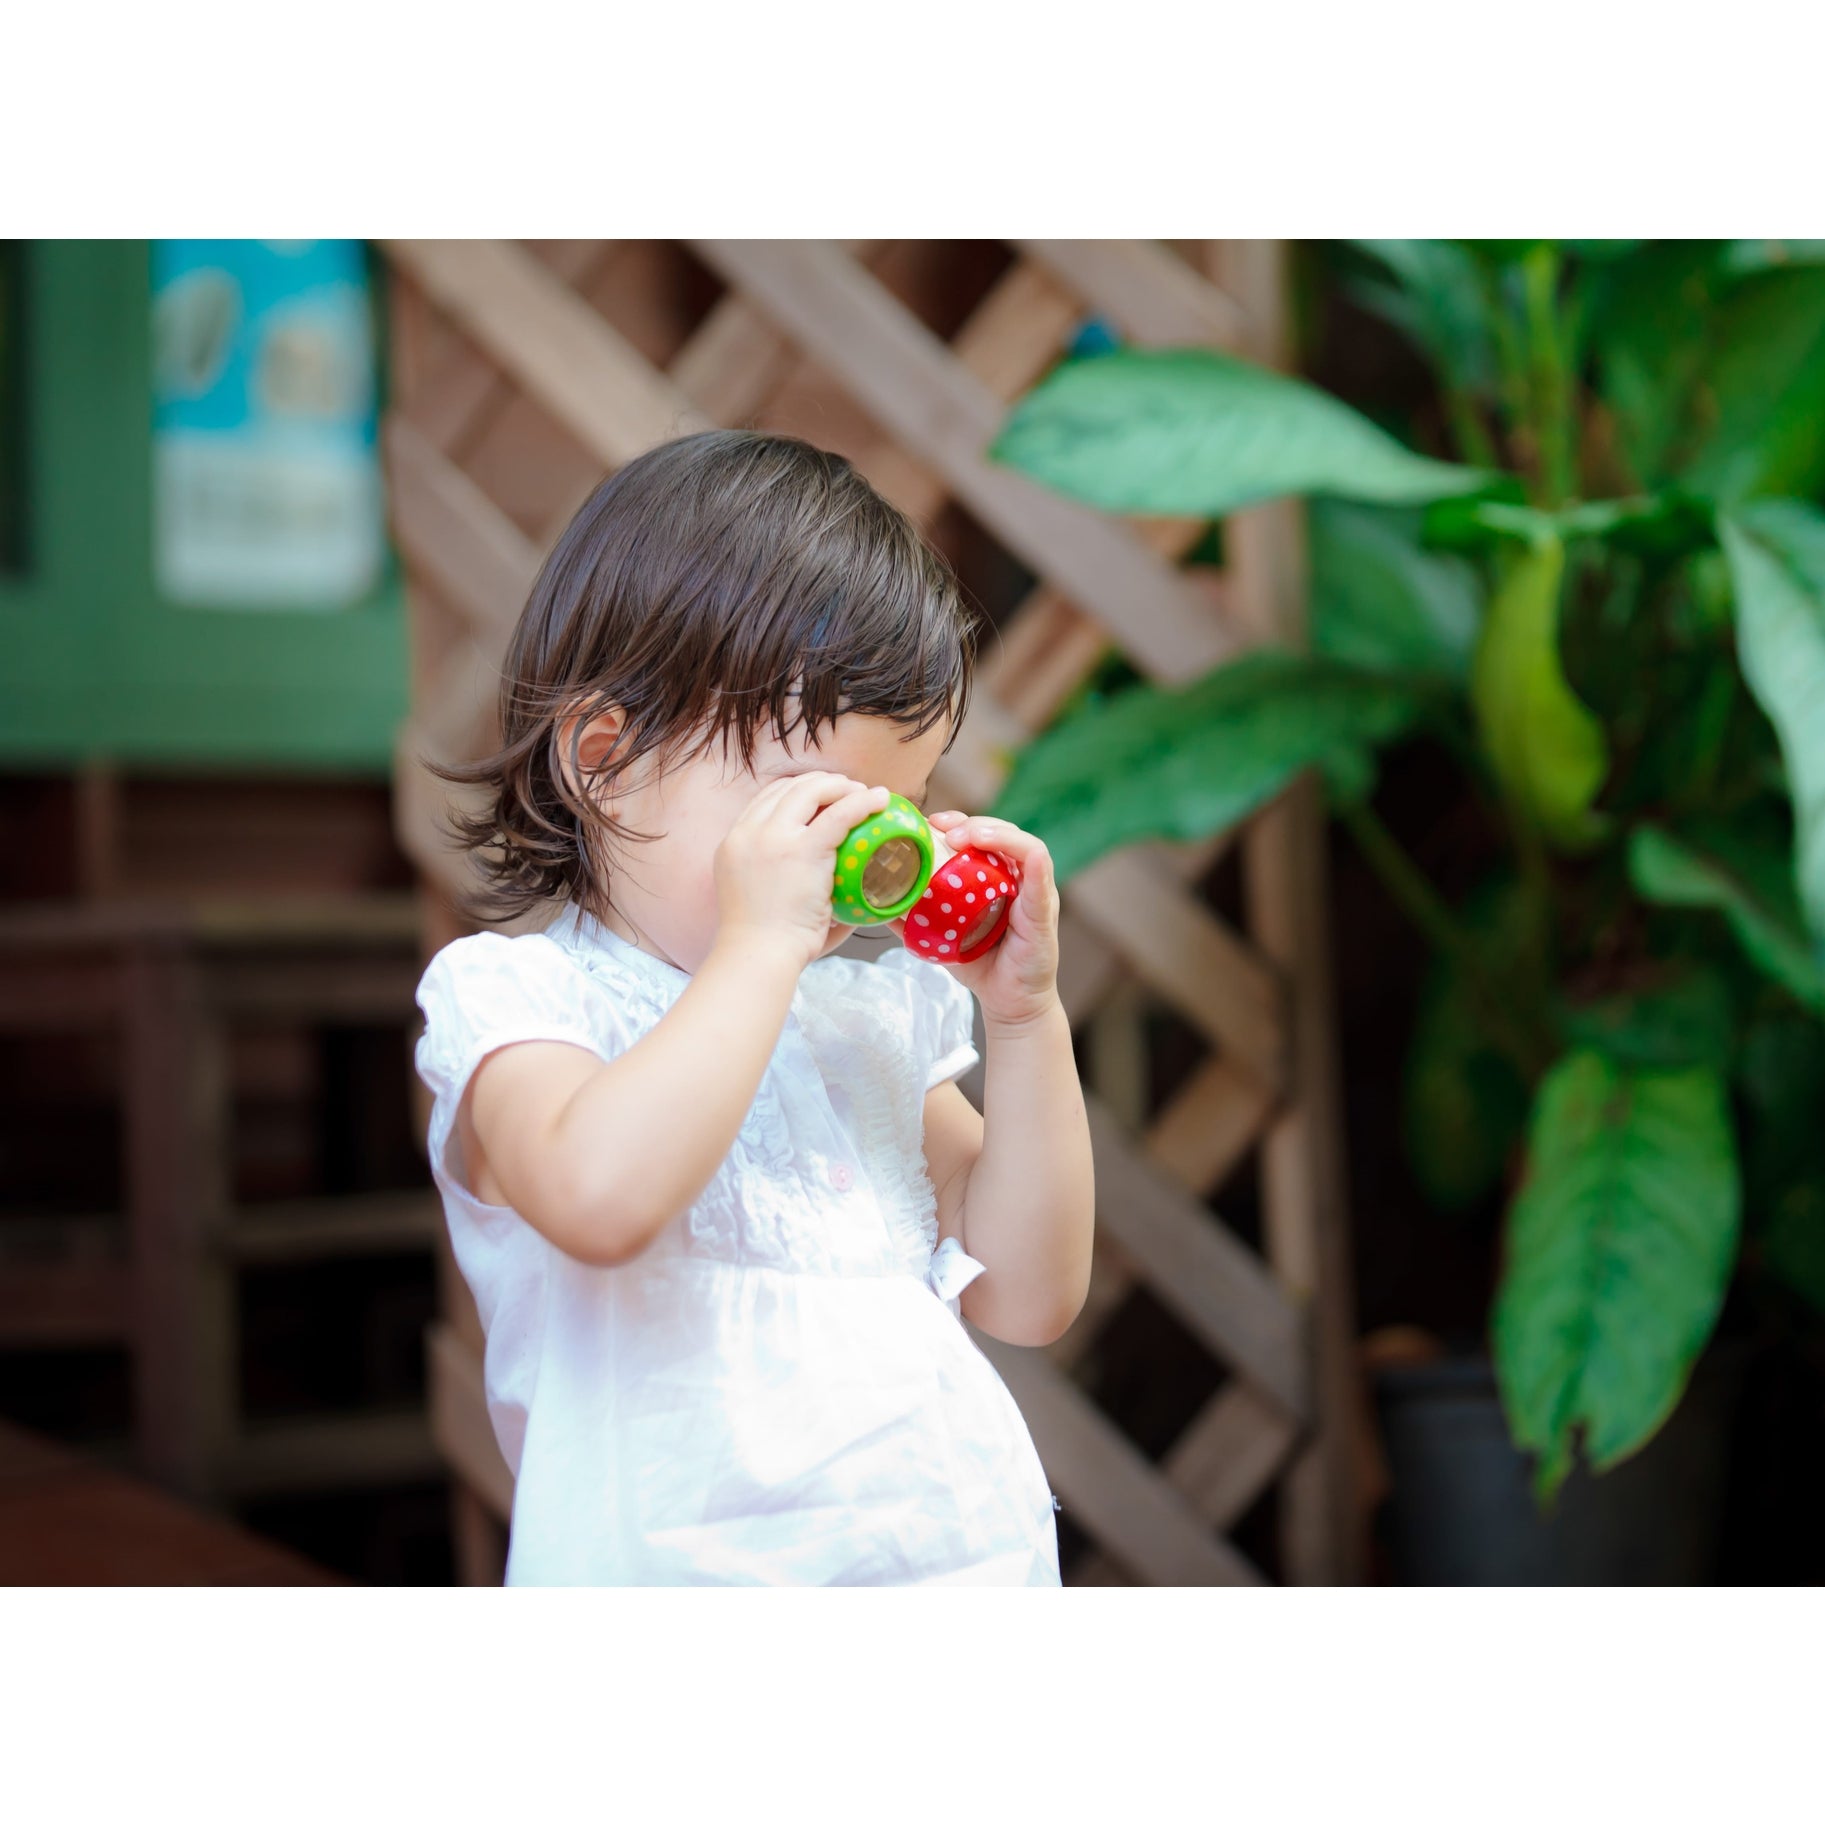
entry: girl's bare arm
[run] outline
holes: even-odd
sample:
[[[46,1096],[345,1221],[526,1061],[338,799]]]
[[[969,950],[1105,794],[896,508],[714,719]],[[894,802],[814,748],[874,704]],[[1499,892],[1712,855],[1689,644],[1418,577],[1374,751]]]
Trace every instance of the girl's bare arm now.
[[[736,931],[721,938],[672,1007],[649,1033],[611,1062],[563,1041],[526,1041],[489,1053],[471,1080],[464,1137],[478,1144],[465,1162],[478,1196],[482,1171],[500,1188],[501,1199],[563,1251],[591,1265],[614,1266],[637,1256],[665,1224],[699,1197],[732,1147],[780,1035],[804,959],[793,947],[759,931]]]

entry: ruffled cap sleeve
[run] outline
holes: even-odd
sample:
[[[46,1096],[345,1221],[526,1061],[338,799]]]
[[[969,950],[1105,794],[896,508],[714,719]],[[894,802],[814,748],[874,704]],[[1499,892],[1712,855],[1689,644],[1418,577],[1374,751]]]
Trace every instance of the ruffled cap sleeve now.
[[[429,1137],[433,1172],[474,1196],[448,1152],[455,1114],[475,1069],[488,1054],[504,1045],[531,1040],[551,1040],[579,1045],[606,1059],[630,1046],[633,1037],[615,1001],[585,974],[558,944],[539,933],[514,937],[484,931],[455,940],[431,958],[415,994],[426,1023],[415,1049],[415,1068],[434,1098]]]
[[[941,966],[916,957],[901,947],[887,952],[872,967],[890,970],[901,980],[911,1005],[913,1046],[926,1090],[961,1076],[978,1062],[980,1054],[974,1042],[975,1000],[963,983]]]

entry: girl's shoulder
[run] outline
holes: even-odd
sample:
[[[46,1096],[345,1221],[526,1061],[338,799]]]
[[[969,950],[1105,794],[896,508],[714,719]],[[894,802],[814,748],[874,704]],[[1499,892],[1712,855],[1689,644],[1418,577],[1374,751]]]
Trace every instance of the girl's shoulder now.
[[[610,961],[585,957],[550,931],[515,934],[487,930],[455,939],[433,955],[422,974],[414,997],[425,1019],[417,1050],[418,1070],[432,1090],[458,1090],[481,1058],[500,1045],[544,1037],[580,1045],[609,1058],[630,1045],[641,1029],[635,984]]]

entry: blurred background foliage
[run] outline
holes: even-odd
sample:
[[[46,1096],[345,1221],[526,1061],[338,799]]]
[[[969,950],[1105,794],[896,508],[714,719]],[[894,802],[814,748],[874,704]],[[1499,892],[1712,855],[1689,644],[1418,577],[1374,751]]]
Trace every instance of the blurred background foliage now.
[[[1825,242],[1434,241],[1308,244],[1301,307],[1308,350],[1338,320],[1398,339],[1415,372],[1393,398],[1271,373],[1212,351],[1080,346],[1011,411],[993,455],[1062,493],[1121,513],[1205,516],[1212,532],[1191,562],[1220,558],[1223,515],[1275,497],[1305,499],[1312,583],[1309,652],[1254,652],[1181,689],[1154,687],[1113,659],[1020,758],[996,809],[1046,837],[1063,878],[1118,845],[1151,838],[1197,839],[1246,819],[1308,766],[1321,770],[1338,821],[1431,950],[1403,1073],[1405,1145],[1414,1180],[1440,1213],[1493,1213],[1501,1268],[1485,1319],[1508,1425],[1548,1503],[1580,1455],[1598,1473],[1637,1452],[1673,1412],[1734,1288],[1755,1323],[1806,1327],[1825,1315],[1825,375]],[[1416,748],[1447,766],[1493,836],[1474,879],[1445,882],[1417,862],[1376,809],[1377,761]]]

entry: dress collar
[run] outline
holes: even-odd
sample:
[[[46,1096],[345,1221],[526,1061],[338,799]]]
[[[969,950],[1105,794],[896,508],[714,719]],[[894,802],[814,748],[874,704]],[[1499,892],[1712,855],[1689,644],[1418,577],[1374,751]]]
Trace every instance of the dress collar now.
[[[544,935],[585,956],[593,954],[608,956],[639,972],[656,985],[678,993],[691,981],[690,975],[623,938],[575,902],[568,902],[544,931]]]
[[[691,975],[621,937],[575,902],[567,902],[542,933],[577,954],[586,964],[593,958],[605,958],[621,963],[673,1000],[691,982]],[[837,958],[824,958],[806,966],[794,991],[787,1024],[796,1026],[805,1004],[806,985],[824,974],[823,965],[838,962]]]

